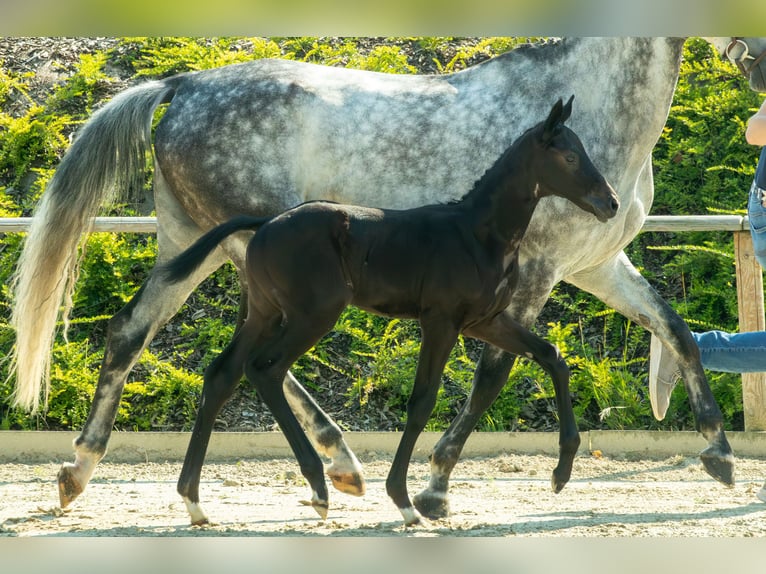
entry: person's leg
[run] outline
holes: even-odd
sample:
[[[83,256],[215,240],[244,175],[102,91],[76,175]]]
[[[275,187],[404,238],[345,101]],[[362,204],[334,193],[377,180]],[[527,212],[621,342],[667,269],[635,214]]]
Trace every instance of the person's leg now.
[[[730,333],[714,330],[702,333],[692,333],[700,349],[701,361],[704,368],[712,371],[738,373],[761,372],[766,372],[766,331],[759,331],[736,333]]]

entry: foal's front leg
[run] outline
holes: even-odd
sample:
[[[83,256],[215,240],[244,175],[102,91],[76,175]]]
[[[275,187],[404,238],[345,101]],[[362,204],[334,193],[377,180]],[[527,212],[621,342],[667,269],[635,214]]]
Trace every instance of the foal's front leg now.
[[[552,475],[552,489],[557,493],[561,491],[570,478],[574,458],[581,443],[569,392],[569,369],[560,354],[558,348],[525,328],[512,317],[506,310],[491,320],[471,328],[466,334],[485,341],[508,352],[535,360],[551,377],[553,381],[560,424],[559,451],[559,462]]]
[[[420,523],[420,517],[411,502],[407,490],[406,479],[410,459],[418,437],[424,428],[433,410],[442,374],[452,348],[457,340],[458,331],[448,319],[435,319],[421,317],[422,339],[418,365],[413,389],[407,405],[407,419],[405,428],[394,458],[386,483],[387,492],[401,512],[406,526],[411,526]]]

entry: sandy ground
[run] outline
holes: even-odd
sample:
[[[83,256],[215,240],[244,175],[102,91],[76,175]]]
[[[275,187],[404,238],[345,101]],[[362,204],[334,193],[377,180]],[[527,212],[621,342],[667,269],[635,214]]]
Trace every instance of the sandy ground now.
[[[507,455],[491,458],[462,460],[454,472],[451,490],[452,517],[438,521],[426,521],[417,527],[403,528],[400,514],[385,493],[384,482],[390,460],[372,458],[362,459],[368,483],[367,492],[362,498],[331,491],[329,518],[323,522],[303,501],[311,495],[293,460],[256,460],[225,464],[211,464],[204,466],[201,489],[202,505],[214,525],[203,527],[190,527],[185,507],[174,490],[181,464],[101,464],[84,494],[64,512],[59,507],[54,479],[59,464],[0,464],[0,537],[240,537],[244,536],[271,537],[446,537],[760,537],[766,535],[766,505],[755,497],[766,476],[766,460],[737,458],[737,484],[731,490],[710,479],[696,459],[678,456],[662,460],[621,460],[589,455],[577,456],[571,481],[559,495],[551,492],[548,480],[556,459],[541,455]],[[411,496],[425,486],[428,476],[427,464],[415,461],[410,468],[409,488]]]

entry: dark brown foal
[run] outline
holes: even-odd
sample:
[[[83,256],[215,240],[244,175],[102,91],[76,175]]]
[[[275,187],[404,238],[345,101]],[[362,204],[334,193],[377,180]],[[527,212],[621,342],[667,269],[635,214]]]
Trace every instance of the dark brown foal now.
[[[244,374],[254,385],[278,421],[313,492],[312,503],[321,517],[326,517],[329,502],[321,461],[288,403],[282,383],[290,365],[332,328],[342,310],[349,304],[385,316],[418,319],[422,329],[422,343],[413,391],[408,402],[406,426],[385,485],[408,526],[421,519],[410,501],[406,484],[407,469],[415,443],[432,412],[445,363],[460,332],[538,362],[553,379],[560,419],[560,460],[553,472],[552,487],[558,493],[568,481],[580,439],[568,391],[569,371],[557,348],[523,327],[505,311],[517,281],[518,248],[539,199],[553,195],[564,197],[603,222],[617,214],[618,196],[590,160],[576,134],[562,124],[570,116],[572,99],[564,106],[559,99],[545,121],[524,132],[459,202],[404,210],[387,210],[319,202],[306,203],[272,219],[240,217],[213,229],[188,250],[169,263],[165,271],[170,281],[180,281],[194,271],[222,240],[240,230],[258,230],[247,249],[248,316],[241,330],[205,373],[202,400],[178,486],[195,525],[208,521],[199,505],[198,489],[201,469],[215,417]]]

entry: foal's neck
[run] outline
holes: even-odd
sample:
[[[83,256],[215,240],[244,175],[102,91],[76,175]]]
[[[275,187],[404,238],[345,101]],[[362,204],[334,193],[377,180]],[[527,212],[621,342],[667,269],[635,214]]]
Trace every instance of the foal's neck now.
[[[524,235],[540,197],[538,181],[531,167],[529,154],[524,147],[514,146],[498,163],[489,170],[465,199],[475,215],[473,224],[475,235],[484,240],[502,244],[504,252],[515,250]]]

